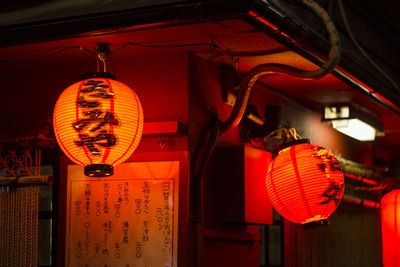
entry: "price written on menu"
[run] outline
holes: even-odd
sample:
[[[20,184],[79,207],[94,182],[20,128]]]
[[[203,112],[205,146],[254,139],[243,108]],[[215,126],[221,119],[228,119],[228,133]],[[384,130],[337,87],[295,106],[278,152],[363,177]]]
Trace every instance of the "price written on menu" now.
[[[70,184],[69,231],[68,266],[99,266],[148,267],[172,267],[176,266],[174,251],[174,237],[174,226],[174,179],[170,178],[142,179],[115,179],[88,181],[72,180]]]

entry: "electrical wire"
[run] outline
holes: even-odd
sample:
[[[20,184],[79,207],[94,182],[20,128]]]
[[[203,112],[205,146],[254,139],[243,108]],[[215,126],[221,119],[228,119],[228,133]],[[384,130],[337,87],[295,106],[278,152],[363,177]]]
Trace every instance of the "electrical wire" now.
[[[129,42],[114,50],[109,52],[111,53],[109,54],[117,52],[125,48],[130,46],[134,46],[152,48],[181,48],[185,47],[208,46],[212,50],[217,50],[230,60],[234,64],[238,63],[238,59],[234,58],[233,55],[248,56],[256,56],[261,55],[265,53],[271,53],[271,51],[246,51],[242,52],[234,51],[227,51],[223,48],[212,41],[212,42],[182,44],[172,45],[154,45],[146,43],[133,42]],[[71,46],[69,47],[65,47],[43,57],[31,60],[24,60],[20,61],[16,60],[12,60],[0,59],[0,63],[21,64],[30,64],[40,62],[46,60],[59,54],[67,50],[74,49],[79,49],[87,52],[93,55],[99,56],[101,54],[96,51],[92,51],[82,46]],[[103,63],[105,69],[105,62],[100,58]]]
[[[203,46],[207,46],[212,50],[214,49],[219,51],[226,57],[235,64],[239,61],[230,55],[229,55],[225,49],[218,45],[213,42],[212,38],[211,37],[211,42],[193,43],[184,44],[170,45],[154,45],[146,43],[133,42],[129,42],[114,50],[109,53],[113,53],[117,52],[125,48],[130,46],[134,46],[152,48],[177,48]]]
[[[124,44],[118,48],[109,52],[111,53],[109,54],[117,52],[125,48],[130,46],[134,46],[152,48],[181,48],[185,47],[208,46],[212,50],[217,50],[224,56],[230,60],[233,64],[237,64],[239,60],[239,57],[254,57],[266,55],[288,51],[288,49],[279,49],[271,50],[271,49],[251,51],[233,51],[219,45],[214,42],[212,37],[211,42],[182,44],[172,45],[154,45],[146,43],[130,42]],[[99,56],[98,50],[92,51],[82,46],[72,46],[60,49],[55,52],[40,58],[31,60],[22,61],[12,60],[0,59],[0,63],[21,64],[30,64],[40,62],[48,59],[58,54],[70,49],[78,49],[83,50],[93,55]]]
[[[338,0],[338,4],[341,16],[348,35],[356,48],[357,48],[362,55],[370,64],[373,67],[391,84],[396,91],[400,93],[400,89],[398,84],[392,79],[389,74],[385,71],[374,61],[360,44],[357,40],[352,31],[348,22],[346,14],[344,9],[342,0]]]
[[[69,47],[65,47],[56,51],[56,52],[50,54],[40,58],[31,60],[22,61],[8,60],[4,60],[0,59],[0,63],[20,64],[30,64],[40,62],[48,59],[67,50],[76,49],[82,50],[94,55],[96,55],[96,53],[82,46],[71,46]]]
[[[179,48],[186,47],[203,46],[207,46],[212,48],[221,49],[221,47],[213,43],[205,43],[207,42],[201,43],[191,43],[187,44],[167,45],[155,45],[143,43],[135,42],[129,42],[110,52],[113,53],[114,53],[121,50],[122,49],[129,46],[134,46],[152,48]]]

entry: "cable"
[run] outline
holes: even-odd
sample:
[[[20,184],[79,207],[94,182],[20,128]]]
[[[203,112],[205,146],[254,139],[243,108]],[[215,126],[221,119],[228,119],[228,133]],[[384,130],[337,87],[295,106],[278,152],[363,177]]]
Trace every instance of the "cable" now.
[[[355,46],[366,60],[383,76],[384,76],[387,81],[393,86],[396,91],[400,93],[400,89],[398,84],[390,77],[390,75],[385,72],[368,54],[363,48],[357,40],[354,35],[349,25],[346,14],[345,13],[342,0],[338,0],[339,9],[341,14],[342,19],[347,32],[351,40]]]
[[[133,42],[129,42],[114,50],[110,52],[110,54],[121,50],[129,46],[135,46],[151,48],[180,48],[187,47],[204,46],[208,46],[211,50],[214,49],[219,50],[221,53],[235,64],[239,61],[238,60],[229,55],[222,47],[216,44],[213,41],[209,43],[203,42],[205,43],[191,43],[187,44],[169,45],[154,45],[143,43]]]
[[[226,51],[220,46],[212,42],[208,43],[192,43],[188,44],[168,45],[153,45],[149,44],[132,42],[129,42],[114,50],[109,52],[109,54],[117,52],[129,46],[135,46],[153,48],[172,48],[187,47],[204,46],[208,46],[211,50],[214,49],[219,51],[226,57],[234,64],[238,63],[238,59],[233,58],[230,54],[234,55],[251,56],[262,55],[263,51],[258,51],[254,52],[250,51],[248,52],[244,52]],[[65,47],[60,49],[55,52],[40,58],[31,60],[21,61],[0,59],[0,63],[19,64],[30,64],[40,62],[48,59],[58,54],[67,50],[74,49],[79,49],[87,52],[93,55],[99,56],[98,51],[92,51],[82,46],[72,46],[70,47]],[[104,69],[106,68],[105,63],[102,59]]]
[[[177,48],[184,47],[203,46],[208,46],[214,48],[221,49],[221,47],[213,43],[191,43],[187,44],[169,45],[153,45],[144,43],[132,42],[129,42],[110,52],[112,53],[116,52],[126,47],[131,46],[135,46],[153,48]]]
[[[0,63],[21,64],[30,64],[40,62],[48,59],[58,54],[67,50],[74,49],[79,49],[87,52],[91,54],[96,55],[96,53],[82,46],[72,46],[70,47],[65,47],[56,51],[56,52],[50,54],[40,58],[31,60],[22,61],[6,60],[1,60],[0,58]]]
[[[225,132],[236,127],[240,122],[246,110],[251,90],[253,86],[261,76],[273,74],[284,74],[297,77],[303,79],[319,79],[325,76],[334,70],[340,59],[340,51],[339,36],[333,23],[326,11],[317,4],[311,0],[302,0],[302,3],[308,7],[318,16],[325,26],[329,34],[330,48],[327,61],[319,68],[317,70],[311,71],[299,69],[288,65],[271,63],[258,65],[247,73],[240,86],[240,91],[232,111],[227,120],[221,123],[221,132]]]
[[[117,52],[127,47],[131,46],[135,46],[153,48],[172,48],[187,47],[204,46],[208,46],[212,50],[218,50],[235,65],[239,60],[239,59],[233,57],[254,57],[266,55],[288,51],[288,49],[281,49],[269,50],[271,49],[252,51],[232,51],[217,44],[213,42],[207,43],[196,43],[176,45],[154,45],[143,43],[129,42],[114,50],[110,51],[110,54]],[[63,48],[53,53],[37,59],[31,60],[22,61],[12,60],[8,60],[0,59],[0,63],[21,64],[30,64],[40,62],[48,59],[66,50],[73,49],[80,49],[85,51],[93,55],[99,56],[97,51],[92,51],[82,46],[72,46]]]

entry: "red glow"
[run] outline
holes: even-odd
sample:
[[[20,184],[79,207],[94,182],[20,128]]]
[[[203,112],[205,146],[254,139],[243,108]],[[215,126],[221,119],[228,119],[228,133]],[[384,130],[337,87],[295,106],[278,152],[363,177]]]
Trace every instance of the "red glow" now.
[[[144,125],[143,131],[143,135],[162,134],[178,134],[179,132],[179,125],[178,121],[169,121],[165,122],[146,122]]]
[[[245,147],[245,189],[245,216],[246,222],[250,222],[266,224],[273,224],[272,211],[272,206],[270,202],[266,200],[265,195],[267,194],[267,190],[265,186],[265,174],[268,168],[268,163],[271,162],[271,153],[261,150],[246,146]]]
[[[388,267],[395,267],[400,266],[400,222],[400,214],[399,210],[400,204],[400,190],[393,190],[385,195],[381,200],[381,216],[382,238],[383,266]]]
[[[344,70],[338,67],[336,68],[343,74],[347,76],[355,82],[359,84],[363,89],[370,92],[387,104],[398,111],[400,111],[400,108],[384,97],[380,94],[376,92],[370,87]]]
[[[330,215],[338,206],[343,196],[344,188],[344,180],[342,172],[338,162],[331,152],[319,146],[308,144],[298,144],[282,150],[279,154],[271,163],[268,170],[266,182],[268,195],[273,205],[277,212],[288,220],[297,223],[305,223],[327,219]]]
[[[346,173],[343,175],[347,178],[348,178],[359,181],[363,182],[367,184],[374,185],[378,185],[379,183],[377,181],[370,179],[362,177],[347,173]]]
[[[248,12],[249,16],[250,15],[261,22],[269,27],[274,30],[278,30],[278,27],[273,24],[262,17],[258,15],[258,14],[253,11]]]
[[[375,201],[364,200],[363,203],[364,206],[374,208],[379,208],[380,206],[379,204],[374,202]]]
[[[383,101],[390,105],[391,107],[399,111],[400,111],[400,109],[395,105],[387,99],[380,94],[376,92],[374,94]]]
[[[357,83],[362,87],[368,91],[374,93],[375,91],[364,83],[360,81],[360,80],[356,78],[352,75],[347,72],[346,71],[338,67],[338,69],[340,69],[340,71],[351,79]]]
[[[341,68],[337,66],[337,70],[361,86],[364,90],[369,92],[373,94],[378,98],[398,111],[400,111],[400,108],[398,107],[386,98],[384,97],[380,94],[376,92],[370,87]],[[247,13],[259,21],[266,25],[273,30],[277,31],[279,28],[275,25],[265,19],[253,11],[251,11]],[[283,32],[280,32],[280,34],[288,39],[293,39],[290,36]]]

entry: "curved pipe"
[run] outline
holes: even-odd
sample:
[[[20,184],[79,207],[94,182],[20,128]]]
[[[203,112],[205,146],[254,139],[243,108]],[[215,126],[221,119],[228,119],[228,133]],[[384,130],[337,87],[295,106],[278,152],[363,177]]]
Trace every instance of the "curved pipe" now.
[[[270,63],[272,64],[264,64],[257,66],[248,72],[241,84],[239,94],[232,111],[227,120],[221,123],[221,132],[225,132],[238,126],[245,112],[252,87],[261,76],[272,74],[284,74],[297,77],[303,79],[320,79],[333,71],[337,65],[340,59],[340,47],[339,36],[335,27],[327,12],[312,0],[302,0],[302,3],[308,7],[321,19],[329,33],[329,39],[331,47],[329,52],[328,59],[321,67],[313,71],[299,69],[288,65]]]
[[[280,64],[263,64],[255,67],[246,75],[241,84],[239,94],[231,113],[227,121],[221,122],[217,119],[210,135],[205,153],[203,159],[200,164],[199,170],[193,174],[195,174],[191,182],[194,192],[192,208],[192,215],[195,220],[194,234],[196,242],[195,259],[195,266],[202,266],[203,250],[204,220],[203,201],[204,203],[203,180],[203,172],[206,167],[209,158],[217,142],[219,134],[236,127],[240,122],[245,112],[248,102],[251,90],[256,81],[262,76],[270,74],[284,74],[306,79],[318,79],[323,77],[333,71],[339,62],[340,56],[339,38],[336,30],[326,11],[317,4],[311,0],[301,0],[305,5],[313,10],[323,22],[328,30],[331,48],[330,49],[328,59],[319,69],[312,71],[303,70],[291,66]],[[195,162],[198,155],[195,155]]]

